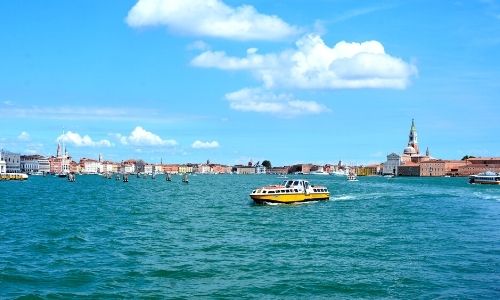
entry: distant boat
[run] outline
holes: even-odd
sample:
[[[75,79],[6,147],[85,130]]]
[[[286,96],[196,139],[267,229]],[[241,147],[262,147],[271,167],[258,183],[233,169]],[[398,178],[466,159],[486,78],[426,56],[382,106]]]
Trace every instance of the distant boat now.
[[[68,173],[67,178],[69,182],[75,182],[76,180],[76,175],[73,173]]]
[[[167,173],[166,177],[166,181],[171,181],[171,174],[169,173]]]
[[[28,179],[28,175],[23,173],[0,173],[0,181],[5,180],[5,181],[12,180],[19,180],[21,181],[26,180]]]
[[[473,175],[469,176],[469,183],[472,184],[487,184],[500,185],[500,173],[490,172],[492,171],[487,171],[487,172],[476,174],[478,175]]]
[[[329,175],[329,173],[324,171],[313,171],[308,174],[313,175],[320,175],[324,176],[325,175]]]
[[[184,174],[182,180],[182,182],[187,183],[189,183],[188,175],[186,174]]]
[[[287,179],[289,177],[286,175],[281,175],[276,178],[284,179]]]
[[[344,176],[349,175],[345,172],[343,171],[334,171],[330,173],[330,175],[337,176]]]
[[[347,175],[347,180],[350,181],[358,181],[357,176],[355,173],[349,173],[351,174]]]

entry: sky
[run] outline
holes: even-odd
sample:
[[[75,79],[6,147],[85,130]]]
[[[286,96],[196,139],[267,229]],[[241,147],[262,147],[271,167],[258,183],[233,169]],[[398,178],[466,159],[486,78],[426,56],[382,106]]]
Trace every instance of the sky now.
[[[423,0],[386,1],[310,0],[141,0],[137,1],[65,0],[41,1],[0,1],[0,148],[25,154],[55,155],[57,142],[64,142],[73,159],[102,157],[116,161],[138,157],[150,162],[178,163],[207,161],[232,164],[270,160],[273,165],[344,162],[362,164],[385,161],[386,155],[392,152],[401,153],[407,144],[411,121],[415,119],[421,149],[429,148],[432,156],[445,159],[460,159],[463,155],[500,156],[500,0],[441,1]]]

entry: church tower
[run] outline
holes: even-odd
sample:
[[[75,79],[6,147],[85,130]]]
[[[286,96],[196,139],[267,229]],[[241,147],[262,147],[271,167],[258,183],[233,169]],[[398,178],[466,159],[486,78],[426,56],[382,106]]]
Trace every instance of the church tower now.
[[[414,119],[412,119],[412,123],[409,135],[409,138],[408,147],[413,147],[418,155],[420,153],[419,150],[417,133],[415,124]]]

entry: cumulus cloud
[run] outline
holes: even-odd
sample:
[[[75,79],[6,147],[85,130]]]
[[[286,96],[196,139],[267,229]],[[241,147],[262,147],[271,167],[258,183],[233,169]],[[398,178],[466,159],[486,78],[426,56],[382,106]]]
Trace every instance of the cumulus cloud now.
[[[22,131],[24,132],[21,132],[17,138],[19,139],[17,140],[24,141],[29,141],[31,137],[30,137],[29,133],[26,132],[26,131]]]
[[[198,140],[194,142],[193,141],[192,148],[197,149],[210,149],[217,148],[220,146],[218,142],[217,141],[213,141],[209,142],[210,141],[205,142]]]
[[[129,144],[139,146],[173,146],[178,145],[176,141],[171,139],[169,140],[164,140],[159,136],[151,132],[146,130],[140,126],[137,126],[130,134],[129,136],[124,136],[118,133],[116,136],[122,144],[127,145]]]
[[[314,101],[307,101],[296,99],[293,95],[284,93],[276,94],[268,90],[257,88],[245,88],[238,91],[226,94],[225,97],[230,103],[230,107],[235,110],[250,112],[267,113],[285,117],[290,117],[309,114],[318,114],[329,111],[329,109],[322,105]]]
[[[342,41],[330,48],[318,34],[308,34],[296,42],[296,49],[290,49],[279,53],[259,54],[257,49],[253,48],[248,49],[245,57],[232,57],[221,51],[206,51],[195,57],[191,62],[193,66],[226,70],[245,70],[249,71],[268,88],[281,87],[309,89],[373,88],[388,88],[403,89],[407,87],[410,82],[410,78],[418,73],[416,66],[386,53],[382,44],[377,41],[368,41],[360,43]]]
[[[139,0],[129,12],[126,20],[129,25],[133,27],[156,26],[163,25],[173,30],[186,34],[215,37],[238,40],[271,40],[282,39],[296,34],[299,30],[295,27],[288,24],[276,16],[261,14],[253,7],[249,5],[244,5],[237,7],[232,7],[219,0]]]
[[[58,143],[59,142],[64,142],[79,147],[111,147],[112,145],[110,141],[105,139],[98,141],[93,141],[91,137],[87,135],[82,136],[76,132],[68,131],[57,138]]]

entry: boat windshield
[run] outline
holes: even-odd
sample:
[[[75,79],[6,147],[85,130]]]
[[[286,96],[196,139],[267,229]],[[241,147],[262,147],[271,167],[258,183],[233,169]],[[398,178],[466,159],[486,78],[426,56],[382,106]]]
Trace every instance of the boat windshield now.
[[[287,188],[288,188],[292,185],[293,181],[289,180],[287,181],[286,179],[283,183],[283,185]]]

